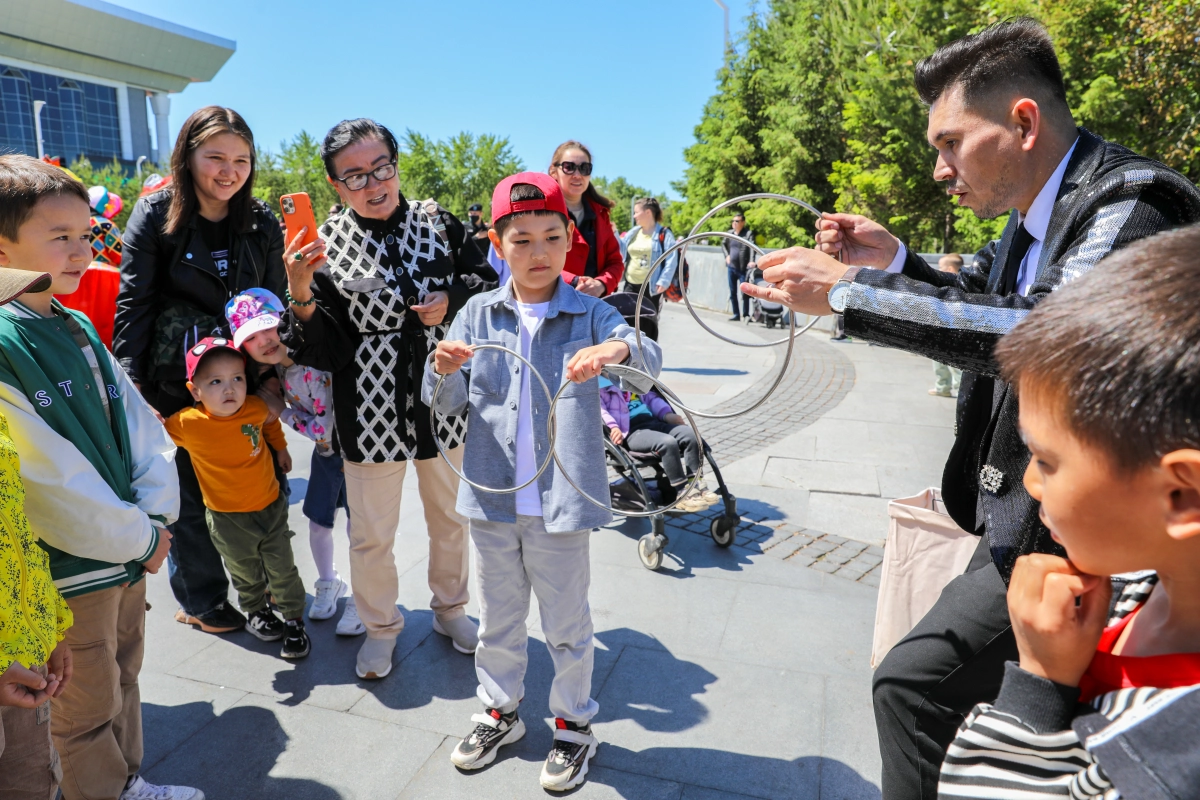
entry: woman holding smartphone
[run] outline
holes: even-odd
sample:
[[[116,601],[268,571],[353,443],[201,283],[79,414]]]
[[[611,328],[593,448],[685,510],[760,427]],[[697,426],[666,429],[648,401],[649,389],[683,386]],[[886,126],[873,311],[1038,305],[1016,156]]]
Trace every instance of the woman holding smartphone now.
[[[459,309],[495,275],[456,218],[430,202],[410,202],[401,193],[396,169],[398,145],[390,130],[368,118],[339,122],[325,137],[321,152],[329,179],[346,209],[320,226],[320,240],[301,246],[303,231],[292,238],[283,254],[288,286],[281,336],[295,362],[332,373],[335,444],[344,457],[347,497],[352,521],[350,563],[354,600],[368,636],[357,655],[356,674],[363,679],[381,679],[391,672],[394,644],[405,622],[397,607],[398,579],[394,550],[404,479],[410,460],[415,468],[429,537],[429,580],[435,631],[448,637],[459,652],[472,653],[477,645],[477,624],[464,615],[468,596],[468,543],[465,519],[454,510],[459,479],[439,454],[434,437],[441,440],[449,459],[461,469],[465,419],[447,416],[431,427],[429,410],[419,397],[425,362]]]
[[[183,123],[171,156],[172,180],[167,188],[139,199],[126,226],[120,290],[114,326],[113,353],[147,400],[164,418],[193,403],[185,379],[184,350],[189,336],[203,336],[223,325],[225,302],[247,288],[262,287],[281,294],[285,287],[281,255],[285,245],[279,225],[268,206],[251,195],[256,167],[253,134],[242,117],[233,109],[211,106],[197,110]],[[181,505],[168,562],[170,584],[180,607],[175,619],[215,634],[244,627],[246,619],[227,602],[228,584],[223,564],[209,536],[202,498],[189,455],[181,448],[176,456]]]
[[[599,193],[590,181],[593,168],[590,150],[578,141],[571,140],[561,144],[555,149],[548,172],[560,184],[575,226],[575,232],[563,274],[564,280],[569,280],[577,290],[595,297],[601,297],[617,290],[624,270],[624,258],[610,218],[613,202]]]

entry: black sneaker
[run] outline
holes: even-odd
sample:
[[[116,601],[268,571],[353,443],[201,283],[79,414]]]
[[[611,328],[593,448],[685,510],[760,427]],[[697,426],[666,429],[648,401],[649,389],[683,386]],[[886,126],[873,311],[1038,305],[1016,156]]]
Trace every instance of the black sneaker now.
[[[477,723],[473,732],[459,743],[450,756],[453,764],[463,770],[472,770],[482,768],[493,761],[500,746],[518,741],[525,735],[525,727],[515,710],[508,714],[502,714],[496,709],[488,709],[486,713],[472,715],[472,721]]]
[[[222,602],[211,611],[202,615],[191,615],[182,609],[178,609],[175,615],[176,621],[199,627],[202,631],[210,633],[224,633],[237,630],[246,626],[247,620],[241,613],[226,603]]]
[[[245,625],[246,630],[261,640],[269,642],[283,638],[284,632],[284,622],[275,615],[268,606],[251,614]]]
[[[542,769],[540,778],[542,787],[551,791],[564,791],[574,788],[584,781],[588,770],[588,764],[598,747],[599,741],[592,733],[589,725],[580,726],[557,717],[555,721],[554,746],[548,755]]]
[[[285,632],[281,653],[281,657],[289,659],[298,659],[306,657],[310,651],[310,640],[307,634],[302,620],[286,620],[285,625]]]

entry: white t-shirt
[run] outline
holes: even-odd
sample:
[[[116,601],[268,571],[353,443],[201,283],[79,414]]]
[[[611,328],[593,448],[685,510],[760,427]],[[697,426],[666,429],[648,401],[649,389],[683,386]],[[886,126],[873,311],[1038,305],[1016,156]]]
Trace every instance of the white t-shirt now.
[[[521,383],[516,444],[516,481],[518,485],[527,481],[534,475],[539,465],[535,452],[531,397],[530,370],[521,362],[520,367]],[[549,303],[526,304],[515,302],[520,324],[520,342],[519,351],[523,357],[530,360],[532,341],[547,312]],[[543,513],[539,488],[536,482],[515,493],[516,511],[518,515],[542,517]],[[540,401],[548,405],[549,400],[543,397]],[[539,395],[543,394],[539,385]]]

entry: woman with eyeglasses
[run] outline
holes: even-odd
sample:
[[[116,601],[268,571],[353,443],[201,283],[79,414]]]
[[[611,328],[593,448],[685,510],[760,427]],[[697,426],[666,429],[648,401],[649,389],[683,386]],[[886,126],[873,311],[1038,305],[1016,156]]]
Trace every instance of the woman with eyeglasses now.
[[[555,149],[548,172],[559,183],[575,225],[575,232],[562,277],[582,292],[597,298],[616,291],[624,270],[624,258],[610,219],[610,210],[614,203],[596,190],[590,179],[593,167],[591,153],[582,143],[572,140],[561,144]]]
[[[395,136],[384,126],[368,118],[340,121],[326,136],[320,150],[328,176],[345,209],[322,224],[318,240],[299,248],[302,234],[289,243],[282,256],[287,273],[287,304],[280,335],[296,363],[331,372],[335,444],[343,456],[350,521],[350,568],[355,604],[368,635],[358,654],[356,672],[360,679],[381,679],[390,672],[395,641],[405,622],[397,607],[398,575],[393,551],[407,464],[414,461],[429,539],[429,580],[435,632],[448,636],[457,650],[472,654],[477,643],[477,625],[464,615],[468,596],[468,543],[465,519],[454,510],[459,479],[438,453],[433,437],[441,439],[450,460],[461,469],[465,418],[443,417],[434,429],[419,394],[425,361],[469,297],[497,278],[458,220],[432,203],[410,202],[400,193]]]
[[[285,287],[280,255],[284,248],[283,233],[269,206],[251,195],[255,177],[255,150],[252,132],[243,118],[233,109],[211,106],[197,110],[183,123],[171,155],[171,180],[168,187],[139,199],[126,226],[120,288],[114,325],[113,352],[146,401],[165,418],[194,402],[186,386],[185,338],[205,335],[224,324],[224,307],[231,297],[256,286],[280,293]],[[209,536],[202,496],[188,452],[179,448],[176,458],[181,503],[168,562],[170,585],[180,607],[174,618],[213,634],[244,628],[247,619],[227,602],[229,587],[224,565]]]

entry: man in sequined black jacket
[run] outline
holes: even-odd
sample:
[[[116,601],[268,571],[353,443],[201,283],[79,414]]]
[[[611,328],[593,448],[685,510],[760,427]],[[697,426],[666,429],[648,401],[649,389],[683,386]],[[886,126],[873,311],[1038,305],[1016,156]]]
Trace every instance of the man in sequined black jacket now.
[[[883,763],[883,796],[889,799],[935,798],[940,762],[960,722],[975,703],[993,700],[1002,680],[1005,661],[1017,657],[1004,593],[1016,557],[1033,551],[1062,553],[1039,518],[1039,507],[1021,483],[1030,456],[1020,437],[1016,393],[999,379],[993,352],[996,342],[1056,287],[1090,270],[1106,253],[1163,230],[1200,221],[1200,193],[1183,175],[1076,126],[1067,103],[1062,76],[1050,38],[1037,22],[1019,18],[944,46],[917,66],[916,88],[930,108],[928,139],[939,153],[934,175],[960,203],[986,219],[1012,209],[1002,237],[983,248],[959,275],[936,271],[876,223],[855,214],[825,215],[816,239],[821,252],[799,248],[769,254],[758,262],[775,290],[744,285],[742,290],[811,314],[843,313],[848,335],[916,353],[964,370],[955,426],[956,439],[944,470],[942,490],[947,510],[960,526],[982,537],[967,572],[949,584],[930,613],[888,655],[875,673],[874,699]],[[840,252],[846,265],[829,257]]]

